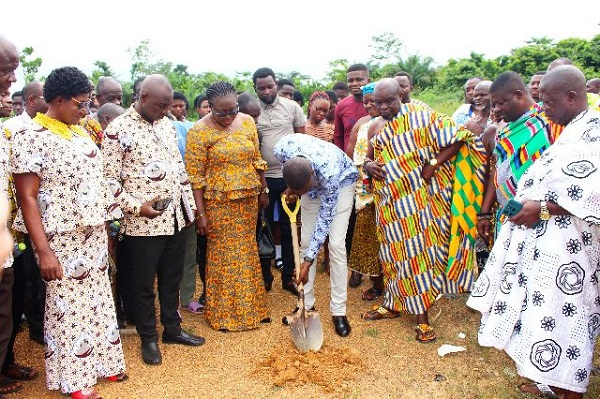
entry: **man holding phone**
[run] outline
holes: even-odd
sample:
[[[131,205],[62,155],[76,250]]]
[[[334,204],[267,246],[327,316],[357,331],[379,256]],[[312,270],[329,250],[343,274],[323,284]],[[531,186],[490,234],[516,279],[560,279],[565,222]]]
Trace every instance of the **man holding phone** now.
[[[172,87],[163,75],[150,75],[142,83],[139,99],[133,107],[113,121],[107,128],[103,148],[106,181],[115,199],[115,205],[120,206],[125,216],[123,224],[125,231],[126,248],[130,250],[133,306],[137,330],[142,342],[141,352],[145,363],[153,365],[163,362],[157,342],[158,336],[156,328],[154,280],[158,275],[158,288],[163,328],[162,342],[196,346],[204,344],[204,338],[191,335],[181,329],[181,319],[178,312],[179,300],[179,286],[183,270],[184,241],[181,229],[193,222],[194,200],[182,159],[178,151],[176,133],[171,121],[166,117],[173,98]]]

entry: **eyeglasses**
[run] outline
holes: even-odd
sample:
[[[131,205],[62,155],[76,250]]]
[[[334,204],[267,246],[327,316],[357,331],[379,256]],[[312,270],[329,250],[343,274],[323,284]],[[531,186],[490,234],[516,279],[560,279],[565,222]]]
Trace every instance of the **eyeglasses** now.
[[[71,97],[71,100],[75,102],[78,106],[79,109],[89,108],[89,106],[92,100],[90,99],[89,99],[86,101],[80,101],[76,99],[73,97]]]
[[[235,109],[235,110],[226,111],[222,112],[215,111],[214,108],[211,111],[212,115],[221,118],[225,118],[228,116],[236,116],[239,112],[239,105],[237,105]]]

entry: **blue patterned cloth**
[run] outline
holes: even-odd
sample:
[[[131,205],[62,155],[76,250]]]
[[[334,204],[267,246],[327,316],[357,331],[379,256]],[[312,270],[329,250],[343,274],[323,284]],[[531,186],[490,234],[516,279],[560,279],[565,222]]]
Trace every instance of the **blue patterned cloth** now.
[[[346,154],[333,144],[305,134],[298,133],[286,136],[278,141],[273,150],[275,157],[283,164],[292,157],[301,156],[309,160],[316,177],[312,187],[306,194],[313,200],[320,196],[321,202],[318,219],[307,250],[304,256],[315,259],[328,234],[330,225],[334,218],[340,189],[355,184],[359,174],[351,159]]]

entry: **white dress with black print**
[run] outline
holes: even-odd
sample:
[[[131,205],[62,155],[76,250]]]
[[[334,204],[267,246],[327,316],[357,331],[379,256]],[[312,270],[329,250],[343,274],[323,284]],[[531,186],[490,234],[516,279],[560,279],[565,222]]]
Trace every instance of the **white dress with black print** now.
[[[94,386],[98,378],[116,375],[125,372],[124,357],[117,324],[110,283],[107,271],[108,265],[107,236],[105,229],[108,190],[104,183],[102,156],[89,137],[74,136],[71,140],[63,139],[34,123],[29,129],[16,133],[14,137],[11,164],[13,173],[36,173],[40,179],[38,202],[43,226],[51,248],[63,269],[63,279],[46,282],[45,331],[45,362],[48,389],[69,393]],[[14,226],[16,230],[25,231],[23,217],[19,210]]]
[[[504,350],[516,363],[519,374],[534,381],[576,392],[586,392],[590,377],[595,340],[600,330],[600,191],[600,112],[589,110],[575,117],[557,140],[528,170],[521,178],[515,199],[520,202],[527,200],[545,200],[555,202],[572,215],[553,215],[548,222],[541,222],[534,228],[526,228],[508,222],[503,225],[486,266],[476,283],[467,304],[482,313],[479,335],[479,344]]]

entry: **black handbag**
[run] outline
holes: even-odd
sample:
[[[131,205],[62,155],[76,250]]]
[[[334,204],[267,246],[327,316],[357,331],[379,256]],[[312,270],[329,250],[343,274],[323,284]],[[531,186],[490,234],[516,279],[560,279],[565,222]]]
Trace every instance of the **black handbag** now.
[[[257,223],[256,235],[259,257],[263,259],[270,259],[274,257],[275,253],[275,249],[274,240],[267,220],[264,213],[264,210],[260,210]]]

